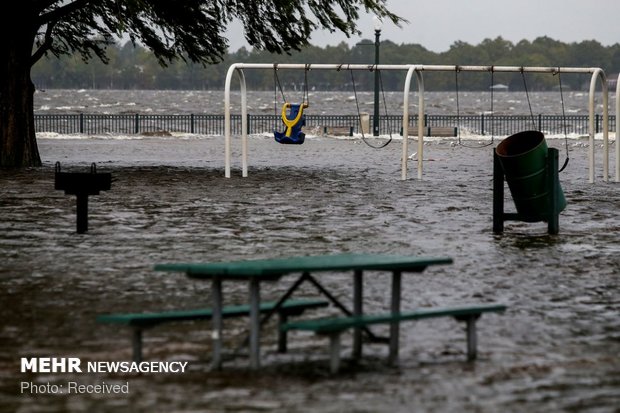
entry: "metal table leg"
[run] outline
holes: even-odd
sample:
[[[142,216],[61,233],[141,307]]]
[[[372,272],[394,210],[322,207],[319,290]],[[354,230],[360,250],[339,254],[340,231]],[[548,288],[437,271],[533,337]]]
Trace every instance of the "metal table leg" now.
[[[401,272],[395,270],[392,275],[392,286],[391,309],[391,314],[396,314],[400,313],[401,289]],[[394,364],[397,362],[399,350],[399,323],[395,322],[390,324],[390,334],[389,351],[388,364]]]
[[[354,274],[353,297],[353,316],[361,316],[363,313],[363,270],[355,270]],[[362,352],[362,329],[356,326],[353,333],[353,358],[357,359],[361,358]]]
[[[134,327],[132,333],[132,339],[133,357],[133,361],[138,363],[142,362],[142,328],[138,327]]]
[[[213,348],[212,365],[214,369],[219,370],[222,368],[222,282],[220,278],[214,277],[212,283],[213,312],[212,315],[212,344]]]
[[[330,369],[332,374],[336,374],[338,372],[340,365],[340,351],[341,347],[340,336],[340,332],[330,334]]]
[[[478,316],[466,318],[467,345],[467,357],[468,361],[474,361],[477,357],[477,344],[476,323]]]
[[[249,293],[250,297],[250,367],[256,371],[260,366],[260,315],[259,311],[260,295],[259,281],[253,277],[250,281],[250,288]]]

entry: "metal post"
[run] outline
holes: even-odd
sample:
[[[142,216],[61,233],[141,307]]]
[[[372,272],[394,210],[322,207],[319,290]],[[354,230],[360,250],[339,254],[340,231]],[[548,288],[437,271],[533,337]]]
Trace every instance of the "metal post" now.
[[[493,148],[493,233],[502,233],[504,229],[504,174],[495,148]]]
[[[257,370],[260,366],[260,317],[259,312],[260,294],[259,281],[255,278],[250,279],[250,292],[249,290],[250,300],[250,366],[253,370]]]
[[[407,180],[407,166],[409,153],[408,152],[409,124],[409,95],[412,76],[414,72],[414,67],[409,67],[409,68],[405,77],[405,81],[403,102],[402,133],[403,137],[401,163],[401,180]]]
[[[81,234],[87,232],[88,228],[88,195],[85,193],[78,193],[76,199],[77,197],[76,207],[77,205],[77,233]]]
[[[138,327],[134,327],[132,334],[133,361],[139,363],[142,361],[142,329]]]
[[[466,319],[467,344],[467,361],[474,361],[477,357],[477,343],[476,324],[477,316],[471,316]]]
[[[284,312],[280,310],[278,318],[278,353],[287,353],[287,332],[282,330],[280,327],[288,322],[288,315]]]
[[[332,374],[338,373],[340,365],[340,351],[341,347],[340,336],[340,332],[337,332],[330,335],[330,370]]]
[[[225,115],[224,122],[225,154],[225,177],[230,179],[231,175],[231,122],[230,99],[230,86],[232,82],[232,76],[236,69],[237,64],[234,64],[229,67],[226,78],[225,83],[224,111]]]
[[[220,370],[222,366],[222,304],[222,279],[215,277],[212,282],[212,298],[213,302],[212,325],[212,344],[213,348],[212,363],[213,369]]]
[[[415,71],[418,85],[418,94],[419,92],[418,101],[418,141],[417,154],[418,160],[417,171],[418,179],[421,180],[423,172],[424,144],[424,134],[425,126],[422,122],[422,119],[425,119],[424,85],[424,81],[422,71],[417,70]]]
[[[399,347],[399,330],[400,322],[392,322],[390,326],[389,351],[388,364],[392,365],[396,363],[398,359]],[[401,282],[401,272],[395,270],[392,275],[392,284],[391,311],[392,315],[400,314]]]
[[[246,83],[244,73],[242,70],[238,70],[238,74],[241,92],[241,115],[242,117],[241,122],[242,132],[241,130],[242,150],[242,177],[248,177],[248,128],[247,119],[248,121],[247,113],[247,100]]]
[[[620,183],[620,73],[618,76],[616,90],[616,105],[615,128],[615,161],[616,159],[615,168],[615,181]]]
[[[353,313],[355,317],[363,315],[362,301],[363,303],[363,272],[360,270],[355,270],[354,275],[354,281],[353,308]],[[353,358],[357,359],[361,358],[362,352],[362,330],[359,326],[354,328],[353,343]]]
[[[380,62],[379,55],[380,42],[380,38],[381,30],[375,30],[375,56],[374,91],[374,104],[373,127],[373,136],[379,136],[379,87],[380,83],[378,66]]]
[[[554,235],[559,233],[559,225],[558,196],[559,188],[558,165],[559,150],[553,148],[549,148],[547,158],[547,185],[549,197],[548,224],[548,233]]]
[[[601,115],[597,114],[595,116],[595,133],[599,133],[600,131],[599,125],[600,123],[600,116]]]

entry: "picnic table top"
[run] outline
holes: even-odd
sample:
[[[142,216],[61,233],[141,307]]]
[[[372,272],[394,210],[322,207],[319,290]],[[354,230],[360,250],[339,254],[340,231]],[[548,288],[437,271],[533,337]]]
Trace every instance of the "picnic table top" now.
[[[328,255],[302,256],[283,258],[204,263],[179,263],[159,264],[154,267],[155,271],[184,272],[191,278],[212,278],[216,277],[233,279],[240,278],[253,278],[276,279],[286,274],[302,272],[340,271],[355,270],[371,270],[413,272],[421,272],[428,266],[433,265],[450,264],[454,261],[448,257],[432,257],[368,254],[336,254]]]

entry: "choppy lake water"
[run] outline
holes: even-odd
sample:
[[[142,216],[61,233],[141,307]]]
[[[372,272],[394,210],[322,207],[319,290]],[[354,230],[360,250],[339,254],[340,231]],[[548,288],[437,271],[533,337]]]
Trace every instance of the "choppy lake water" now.
[[[198,113],[215,114],[224,113],[224,91],[172,91],[150,90],[54,90],[40,91],[35,94],[35,113],[92,113],[115,114],[123,113],[180,114]],[[525,92],[494,91],[492,96],[490,92],[460,91],[458,98],[459,110],[462,115],[489,113],[513,115],[530,115],[530,103],[534,114],[544,114],[561,115],[563,111],[560,92],[530,92],[530,101],[529,105]],[[352,90],[347,92],[341,91],[312,91],[309,95],[311,113],[346,115],[357,113],[356,96]],[[274,96],[273,91],[248,91],[248,110],[253,113],[279,114],[283,101],[281,95]],[[455,92],[436,92],[430,91],[425,93],[426,113],[436,115],[448,114],[453,115],[457,113],[457,97]],[[566,114],[588,114],[588,91],[565,91],[564,96]],[[402,115],[403,91],[386,91],[380,100],[380,114]],[[374,106],[374,92],[358,91],[357,95],[360,111],[372,113]],[[240,95],[238,91],[232,91],[231,102],[233,110],[239,111]],[[294,102],[303,98],[301,92],[289,92],[286,96]],[[598,92],[595,100],[597,113],[602,113],[602,96]],[[412,91],[410,97],[411,109],[417,107],[417,92]],[[615,96],[612,91],[609,96],[611,112],[615,106]],[[274,100],[277,107],[274,111]]]
[[[451,138],[426,143],[424,179],[400,181],[400,141],[375,151],[356,139],[308,138],[303,146],[278,145],[264,136],[250,137],[250,177],[239,177],[239,142],[234,142],[233,178],[223,179],[223,138],[188,135],[171,137],[141,137],[137,139],[64,136],[38,139],[44,167],[22,171],[0,170],[0,412],[210,412],[245,411],[300,412],[556,412],[617,412],[620,399],[620,185],[602,181],[602,143],[596,142],[596,184],[587,183],[587,140],[577,138],[570,143],[570,163],[560,176],[568,206],[560,217],[560,234],[549,236],[544,223],[507,222],[503,235],[492,233],[492,149],[460,146]],[[227,359],[223,372],[209,371],[210,339],[209,323],[182,323],[146,331],[145,354],[146,360],[189,361],[190,371],[181,375],[20,374],[19,357],[79,357],[83,360],[130,360],[130,331],[94,323],[100,313],[153,311],[206,306],[210,301],[209,283],[189,280],[184,275],[153,272],[156,263],[264,258],[343,252],[383,253],[453,257],[454,265],[431,268],[420,274],[403,275],[403,308],[500,301],[510,307],[504,315],[484,315],[479,322],[479,360],[466,363],[463,329],[450,319],[402,324],[400,364],[386,367],[386,346],[365,345],[365,356],[358,365],[347,360],[351,335],[344,336],[344,368],[336,377],[328,374],[327,339],[301,334],[291,335],[289,355],[276,354],[274,325],[268,326],[262,337],[263,369],[258,373],[248,371],[246,358]],[[75,198],[54,190],[54,163],[60,161],[64,171],[88,170],[94,161],[99,172],[112,172],[112,190],[90,197],[88,234],[75,234]],[[61,384],[71,380],[84,384],[129,382],[129,395],[21,395],[20,382]],[[365,278],[365,305],[368,310],[386,309],[389,301],[386,275]],[[319,277],[343,301],[351,296],[351,275],[335,273]],[[226,321],[226,343],[235,347],[244,337],[244,321]],[[225,303],[246,302],[247,285],[225,283]],[[274,299],[295,279],[289,276],[276,284],[262,284],[263,299]],[[563,162],[564,140],[549,139],[550,146],[558,147]],[[204,95],[199,95],[192,110],[202,107]],[[301,295],[312,297],[316,292],[307,286]],[[507,190],[506,210],[513,209]]]

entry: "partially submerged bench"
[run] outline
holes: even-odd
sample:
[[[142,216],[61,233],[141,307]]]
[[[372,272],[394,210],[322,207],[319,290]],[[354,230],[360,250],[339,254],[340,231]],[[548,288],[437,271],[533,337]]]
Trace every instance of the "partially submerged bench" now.
[[[325,135],[336,136],[347,136],[352,137],[354,128],[353,126],[324,126],[323,130],[323,134]]]
[[[375,324],[392,324],[401,322],[449,316],[466,323],[467,349],[467,360],[476,360],[477,353],[476,321],[483,313],[492,312],[502,312],[506,311],[506,306],[499,304],[488,304],[442,308],[421,308],[406,312],[356,316],[328,318],[309,320],[303,320],[286,323],[280,326],[281,331],[300,330],[313,332],[317,334],[330,336],[330,366],[332,373],[338,372],[340,364],[340,339],[341,333],[348,329],[365,327]]]
[[[428,136],[431,137],[456,137],[457,135],[457,128],[455,127],[442,127],[430,126],[432,127],[428,127]]]
[[[142,358],[142,336],[143,330],[165,323],[184,321],[208,320],[212,318],[213,312],[211,308],[170,311],[155,313],[105,314],[97,317],[97,322],[109,324],[125,325],[132,328],[133,361],[140,362]],[[277,311],[279,315],[279,326],[287,323],[288,317],[301,315],[306,310],[326,307],[329,303],[324,300],[314,300],[299,299],[285,301]],[[222,317],[228,318],[248,316],[250,312],[250,305],[234,305],[222,307]],[[278,345],[279,351],[285,352],[287,339],[285,330],[279,328]],[[271,312],[276,306],[277,302],[264,302],[260,304],[259,311],[263,313]]]
[[[429,126],[423,126],[423,135],[429,137],[454,137],[458,136],[458,131],[457,127],[451,127]],[[418,136],[418,129],[417,125],[410,125],[408,129],[409,136],[416,137]],[[402,135],[403,132],[402,127],[400,134]]]

